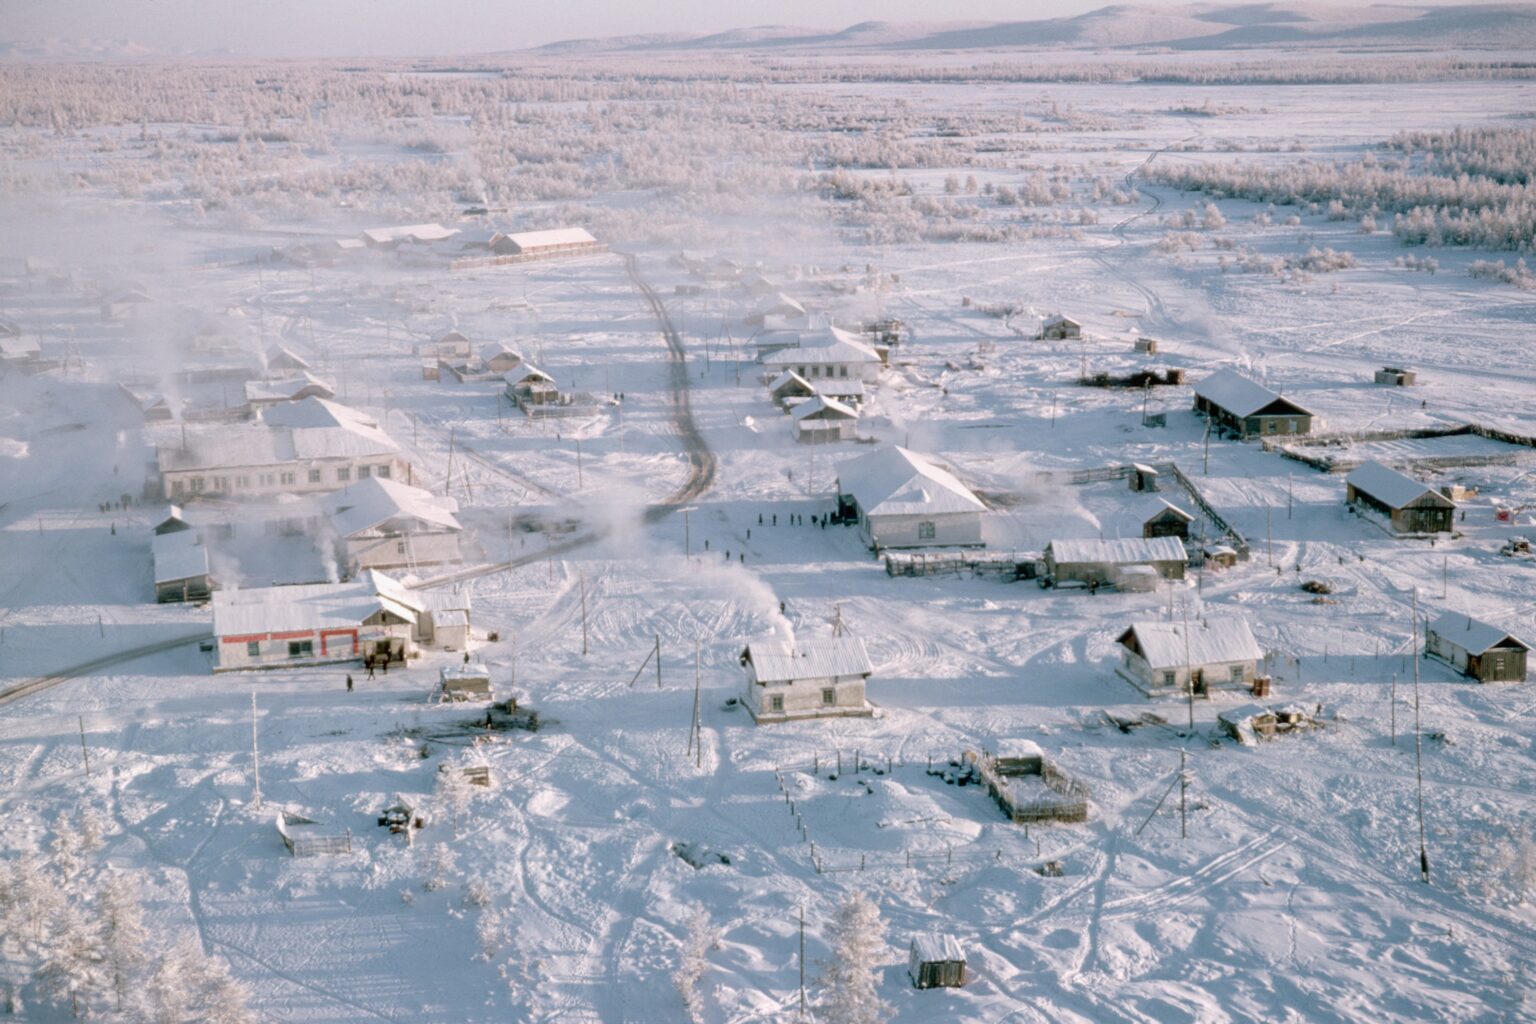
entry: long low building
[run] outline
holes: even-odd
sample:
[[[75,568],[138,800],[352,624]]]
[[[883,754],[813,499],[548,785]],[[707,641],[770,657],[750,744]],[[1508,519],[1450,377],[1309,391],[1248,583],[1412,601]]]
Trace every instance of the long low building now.
[[[1402,533],[1431,533],[1452,531],[1457,504],[1430,486],[1377,462],[1366,462],[1350,472],[1346,478],[1346,501],[1351,505],[1373,511],[1386,517],[1394,531]]]
[[[1426,654],[1441,660],[1468,677],[1484,682],[1505,681],[1521,682],[1525,679],[1529,646],[1508,631],[1496,625],[1478,620],[1462,613],[1448,612],[1438,617],[1426,630]]]
[[[1149,567],[1164,579],[1183,580],[1189,557],[1182,543],[1174,537],[1163,537],[1104,540],[1084,539],[1060,539],[1049,542],[1044,550],[1045,578],[1054,584],[1073,583],[1092,585],[1118,585],[1128,571]]]
[[[1223,617],[1187,623],[1158,621],[1134,623],[1116,639],[1121,653],[1116,673],[1148,695],[1189,692],[1192,680],[1195,695],[1209,695],[1211,690],[1251,688],[1258,674],[1258,663],[1264,657],[1245,619]]]
[[[855,519],[862,540],[873,549],[939,547],[983,547],[982,520],[987,505],[950,472],[927,457],[894,445],[839,465],[837,483],[840,516]]]
[[[848,636],[800,643],[760,642],[749,644],[738,658],[745,672],[745,705],[757,723],[788,721],[792,719],[834,716],[869,716],[873,710],[866,699],[866,683],[873,670],[862,640]]]
[[[1310,411],[1269,389],[1230,370],[1220,370],[1194,385],[1194,410],[1208,417],[1213,425],[1244,438],[1263,436],[1309,434],[1312,429],[1314,416]]]
[[[215,592],[212,602],[216,655],[214,672],[248,669],[297,667],[362,660],[402,661],[415,655],[421,646],[436,646],[456,650],[468,645],[469,630],[467,597],[431,595],[410,591],[383,573],[369,571],[351,582],[256,588]]]
[[[229,497],[330,492],[343,488],[357,480],[372,477],[411,480],[411,466],[396,444],[374,419],[356,410],[319,398],[309,397],[296,402],[286,402],[267,409],[255,423],[187,428],[174,435],[175,441],[157,447],[157,464],[163,497],[170,502],[202,497]]]

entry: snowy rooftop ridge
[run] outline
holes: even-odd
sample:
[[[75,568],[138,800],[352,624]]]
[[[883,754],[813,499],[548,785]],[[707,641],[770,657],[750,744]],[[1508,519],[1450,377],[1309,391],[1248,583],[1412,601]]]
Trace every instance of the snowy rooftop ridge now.
[[[1195,394],[1239,417],[1255,415],[1274,403],[1279,402],[1303,414],[1308,413],[1305,409],[1275,392],[1229,369],[1221,369],[1196,384],[1193,389]]]
[[[791,416],[797,421],[819,416],[830,419],[858,419],[860,413],[832,397],[819,393],[813,397],[795,407]]]
[[[212,602],[214,634],[219,637],[288,632],[333,627],[354,627],[381,609],[410,622],[425,606],[418,596],[412,594],[391,578],[371,570],[349,582],[266,587],[214,592]]]
[[[891,446],[839,465],[837,479],[840,493],[852,494],[867,515],[925,514],[986,511],[986,506],[977,496],[950,472],[922,455],[899,446]]]
[[[506,236],[521,250],[535,249],[543,247],[567,245],[595,244],[596,240],[585,228],[572,227],[523,232],[511,233]]]
[[[862,640],[857,637],[845,636],[823,640],[794,643],[768,641],[749,643],[741,655],[742,662],[753,664],[757,681],[761,683],[788,683],[798,679],[816,679],[855,675],[867,678],[873,670]]]
[[[1106,540],[1086,539],[1054,539],[1047,545],[1057,563],[1096,563],[1119,564],[1167,561],[1186,562],[1188,557],[1183,545],[1178,539],[1171,537],[1142,538],[1138,537]]]
[[[1509,641],[1529,651],[1529,646],[1509,632],[1491,623],[1475,619],[1463,613],[1447,611],[1436,618],[1428,627],[1431,632],[1474,655],[1481,655],[1496,647],[1509,646],[1505,641]]]
[[[1156,671],[1171,670],[1191,665],[1205,665],[1258,660],[1264,657],[1245,618],[1225,617],[1190,623],[1186,628],[1184,624],[1159,621],[1151,622],[1134,622],[1118,641],[1123,644],[1132,637],[1150,667]]]
[[[1347,484],[1375,498],[1393,508],[1403,508],[1430,494],[1442,506],[1455,507],[1455,503],[1431,487],[1379,462],[1371,461],[1362,464],[1350,472],[1345,479]]]
[[[397,518],[410,518],[432,526],[456,532],[462,529],[454,514],[458,504],[451,498],[434,495],[425,490],[390,479],[368,477],[328,496],[327,501],[333,524],[341,536],[350,537]]]

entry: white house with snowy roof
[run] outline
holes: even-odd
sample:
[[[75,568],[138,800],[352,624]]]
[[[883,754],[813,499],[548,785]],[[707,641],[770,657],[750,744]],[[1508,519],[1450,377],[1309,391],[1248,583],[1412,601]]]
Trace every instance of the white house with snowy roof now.
[[[1158,621],[1135,622],[1117,638],[1120,658],[1115,672],[1147,695],[1189,692],[1191,678],[1196,695],[1208,695],[1211,690],[1221,688],[1250,688],[1258,675],[1258,663],[1264,657],[1245,618],[1224,615],[1190,623]]]
[[[410,568],[460,562],[461,525],[456,517],[457,504],[451,497],[439,496],[393,479],[368,477],[324,498],[329,520],[339,541],[338,559],[350,576],[368,569]]]
[[[813,385],[821,378],[850,379],[871,382],[877,379],[885,363],[879,353],[857,334],[831,326],[799,335],[798,345],[777,351],[763,357],[762,364],[774,375],[790,370]]]
[[[982,547],[981,520],[988,507],[950,471],[928,457],[895,445],[840,464],[837,474],[840,513],[856,518],[861,539],[874,549],[955,546]]]
[[[856,637],[842,636],[817,641],[791,642],[751,642],[738,657],[745,674],[744,704],[758,724],[827,716],[869,716],[873,711],[866,698],[866,682],[873,670],[862,640]]]
[[[1502,627],[1456,612],[1446,612],[1434,620],[1426,629],[1425,653],[1444,662],[1463,674],[1480,682],[1509,681],[1519,682],[1525,679],[1529,646]]]
[[[300,371],[296,376],[282,380],[245,381],[244,392],[248,408],[255,412],[286,402],[299,401],[305,398],[314,397],[327,400],[336,397],[332,385],[305,371]]]

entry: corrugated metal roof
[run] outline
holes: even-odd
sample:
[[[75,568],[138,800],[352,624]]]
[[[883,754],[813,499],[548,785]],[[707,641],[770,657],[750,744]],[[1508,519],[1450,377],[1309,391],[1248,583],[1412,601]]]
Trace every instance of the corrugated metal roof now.
[[[964,950],[957,938],[950,934],[934,932],[914,934],[911,941],[911,957],[920,963],[965,962]]]
[[[1108,540],[1080,539],[1052,540],[1047,546],[1056,563],[1132,564],[1171,561],[1187,562],[1187,554],[1183,545],[1178,539],[1170,537],[1130,538]]]
[[[1432,495],[1441,507],[1455,507],[1455,503],[1427,485],[1381,463],[1373,461],[1361,464],[1346,476],[1346,483],[1371,496],[1392,508],[1402,508],[1421,498],[1426,494]]]
[[[454,515],[458,505],[453,499],[434,495],[425,490],[389,479],[368,477],[326,497],[326,502],[333,526],[341,537],[350,537],[395,519],[413,519],[429,525],[458,532],[462,527]]]
[[[1305,409],[1275,392],[1230,370],[1224,369],[1212,374],[1193,386],[1196,395],[1238,417],[1246,417],[1254,414],[1277,400],[1283,401],[1303,414],[1311,414]]]
[[[800,421],[810,418],[827,419],[858,419],[858,412],[833,398],[818,394],[795,407],[792,413],[793,420]]]
[[[1529,646],[1509,632],[1493,624],[1474,619],[1467,615],[1456,612],[1446,612],[1439,616],[1428,628],[1443,639],[1455,644],[1473,655],[1481,655],[1509,639],[1529,651]]]
[[[838,467],[838,493],[853,495],[866,515],[936,514],[987,511],[981,500],[952,474],[924,456],[898,446],[892,446],[844,463]]]
[[[810,363],[815,364],[839,363],[858,364],[877,363],[881,361],[878,353],[858,336],[842,329],[831,326],[801,333],[798,347],[782,350],[763,357],[762,364],[771,368]]]
[[[423,242],[439,241],[447,239],[459,233],[459,229],[450,229],[436,223],[419,224],[389,227],[363,230],[362,234],[368,241],[378,244],[408,240]]]
[[[873,670],[862,640],[856,637],[841,637],[827,640],[811,641],[794,644],[779,642],[756,642],[748,645],[741,657],[753,664],[758,682],[765,683],[787,683],[795,680],[856,675],[867,678]]]
[[[1172,670],[1191,665],[1195,666],[1237,662],[1258,661],[1263,655],[1246,620],[1238,617],[1227,616],[1189,623],[1187,653],[1185,639],[1185,627],[1182,623],[1156,622],[1134,622],[1127,632],[1134,634],[1143,656],[1152,669],[1159,671]]]
[[[573,227],[513,233],[506,236],[522,251],[550,246],[586,244],[595,244],[596,240],[585,228]]]
[[[208,552],[197,533],[191,530],[181,530],[174,532],[155,535],[151,539],[155,584],[207,576],[210,570]]]
[[[215,635],[220,637],[329,628],[354,627],[382,608],[408,621],[414,621],[421,609],[419,601],[392,579],[371,570],[351,582],[284,586],[218,591],[213,594],[213,623]]]

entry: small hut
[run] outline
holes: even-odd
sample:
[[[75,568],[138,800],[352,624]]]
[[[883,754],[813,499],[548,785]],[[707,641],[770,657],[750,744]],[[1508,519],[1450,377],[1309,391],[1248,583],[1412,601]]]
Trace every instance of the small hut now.
[[[1158,354],[1158,341],[1154,338],[1140,337],[1135,340],[1134,347],[1134,351],[1139,354]]]
[[[826,443],[855,438],[859,415],[858,411],[833,399],[818,395],[795,406],[791,413],[796,441],[803,443]]]
[[[1407,368],[1388,366],[1374,372],[1374,383],[1392,386],[1416,386],[1416,371]]]
[[[1165,500],[1160,500],[1158,509],[1143,522],[1143,538],[1172,537],[1188,541],[1190,525],[1194,519],[1193,515]]]
[[[342,854],[351,852],[351,830],[338,833],[309,818],[281,809],[276,817],[276,827],[287,850],[294,858]]]
[[[460,665],[444,666],[440,668],[439,699],[445,701],[480,701],[493,699],[493,688],[488,667],[479,663],[467,663]]]
[[[909,973],[915,987],[922,989],[940,987],[962,987],[966,981],[967,964],[963,948],[954,936],[937,932],[915,934],[910,942]]]
[[[1076,321],[1058,313],[1046,318],[1042,324],[1039,333],[1040,340],[1074,340],[1082,338],[1082,325]]]

